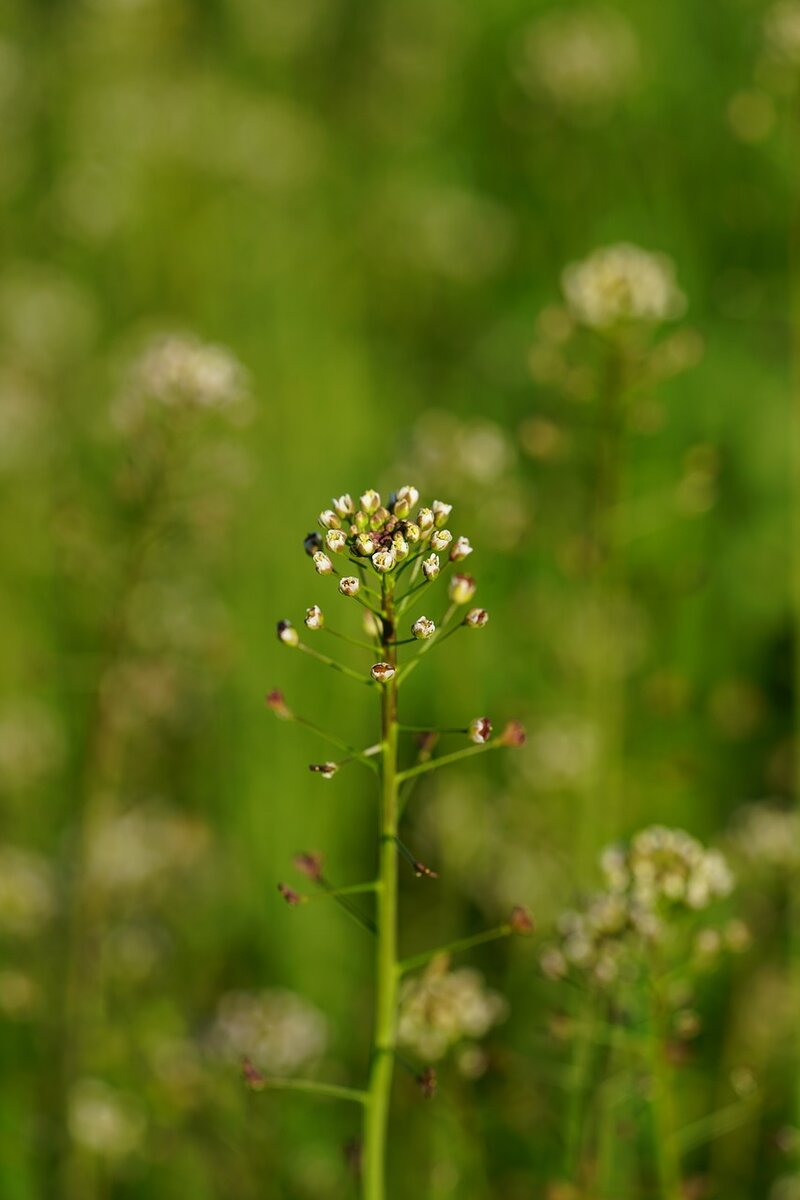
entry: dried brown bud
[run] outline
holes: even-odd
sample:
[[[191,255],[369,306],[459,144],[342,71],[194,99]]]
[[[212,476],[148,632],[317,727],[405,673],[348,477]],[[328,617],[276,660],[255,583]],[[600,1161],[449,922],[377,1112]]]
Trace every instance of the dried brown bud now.
[[[423,1095],[427,1099],[431,1099],[436,1095],[437,1087],[437,1077],[434,1067],[428,1066],[417,1077],[416,1081]]]
[[[526,732],[524,727],[520,721],[513,720],[507,723],[498,740],[500,745],[511,747],[521,747],[526,742]]]
[[[322,873],[323,857],[319,852],[303,852],[294,856],[293,860],[293,864],[298,871],[314,882],[319,882]]]
[[[513,933],[525,936],[532,934],[534,930],[534,923],[527,909],[522,906],[515,906],[512,910],[509,920],[509,925]]]
[[[438,872],[437,872],[420,861],[416,859],[412,867],[417,877],[426,877],[436,879],[439,877]]]
[[[266,1081],[261,1072],[257,1069],[249,1058],[243,1057],[241,1064],[242,1076],[247,1087],[254,1091],[260,1091],[264,1089]]]
[[[371,672],[372,678],[378,682],[383,683],[390,681],[396,673],[396,668],[391,664],[384,662],[378,662],[371,667]]]
[[[274,689],[265,697],[265,702],[268,708],[281,720],[293,720],[293,714],[286,704],[283,693],[279,689]]]
[[[339,769],[335,762],[329,761],[324,763],[314,764],[309,764],[309,770],[313,773],[321,774],[322,778],[329,780],[332,779]]]
[[[473,628],[482,628],[488,623],[489,615],[485,609],[476,608],[469,611],[465,617],[463,623],[467,626]]]
[[[277,883],[277,889],[282,898],[292,907],[299,905],[303,898],[302,896],[287,885],[281,882]]]
[[[304,547],[305,551],[309,556],[313,556],[317,551],[321,550],[323,543],[322,538],[318,531],[313,531],[304,537]]]
[[[468,730],[468,735],[471,741],[478,745],[484,745],[489,741],[492,731],[492,725],[490,720],[486,717],[479,717],[471,720]]]

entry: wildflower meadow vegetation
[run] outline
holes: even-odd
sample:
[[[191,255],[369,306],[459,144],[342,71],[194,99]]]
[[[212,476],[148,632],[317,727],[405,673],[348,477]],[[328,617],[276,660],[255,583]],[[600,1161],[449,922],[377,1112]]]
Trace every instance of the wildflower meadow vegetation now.
[[[800,1200],[800,177],[800,1],[491,0],[356,4],[348,0],[11,0],[0,13],[0,538],[0,1200]]]

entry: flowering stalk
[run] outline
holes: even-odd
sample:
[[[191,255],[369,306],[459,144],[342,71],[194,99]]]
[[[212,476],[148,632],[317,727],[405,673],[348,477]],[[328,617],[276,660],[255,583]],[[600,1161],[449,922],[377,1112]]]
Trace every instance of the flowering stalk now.
[[[291,622],[280,621],[277,638],[288,648],[299,649],[380,692],[380,743],[361,752],[292,713],[280,692],[271,692],[267,704],[280,719],[297,721],[348,750],[351,759],[377,768],[379,778],[378,873],[371,883],[332,889],[323,878],[319,855],[300,855],[294,864],[355,916],[346,897],[353,892],[375,894],[374,922],[357,911],[359,920],[375,937],[375,984],[372,1043],[368,1082],[364,1092],[299,1081],[301,1089],[358,1100],[363,1109],[362,1190],[363,1200],[386,1200],[386,1155],[391,1092],[395,1062],[403,1062],[397,1051],[398,1002],[401,976],[444,952],[460,951],[514,933],[527,934],[533,927],[524,909],[516,908],[503,926],[400,961],[398,954],[398,893],[399,855],[408,860],[418,878],[437,879],[437,872],[419,862],[399,838],[399,824],[409,791],[408,787],[420,775],[488,749],[522,745],[525,735],[520,723],[513,721],[491,742],[492,726],[485,716],[444,732],[466,735],[470,745],[438,758],[432,756],[437,734],[424,729],[416,762],[401,768],[401,734],[419,732],[421,727],[399,724],[398,695],[403,679],[429,649],[462,629],[466,631],[484,628],[489,618],[484,609],[468,608],[477,586],[469,576],[457,573],[449,578],[446,618],[438,624],[423,614],[407,621],[404,615],[419,593],[432,586],[442,570],[439,556],[447,552],[447,563],[459,563],[473,551],[466,537],[454,539],[445,526],[452,507],[437,501],[411,518],[419,498],[415,488],[405,487],[390,497],[387,508],[376,491],[363,494],[358,511],[349,494],[340,497],[320,517],[329,554],[322,552],[320,535],[308,534],[304,545],[319,575],[337,578],[339,595],[355,600],[369,610],[368,627],[376,647],[349,637],[344,639],[381,657],[364,671],[337,663],[303,643]],[[411,1068],[424,1096],[433,1096],[436,1078],[430,1066],[419,1072]],[[316,604],[307,610],[305,624],[311,632],[327,628],[323,612]],[[297,907],[305,898],[282,883],[278,890],[291,907]],[[358,568],[359,575],[343,575],[333,566],[337,555]],[[343,762],[311,766],[323,778],[332,779]],[[251,1087],[270,1087],[270,1081],[252,1075],[244,1073]],[[399,654],[414,646],[417,653],[401,667]],[[467,613],[455,626],[447,624],[462,605]],[[365,582],[371,567],[374,588]]]

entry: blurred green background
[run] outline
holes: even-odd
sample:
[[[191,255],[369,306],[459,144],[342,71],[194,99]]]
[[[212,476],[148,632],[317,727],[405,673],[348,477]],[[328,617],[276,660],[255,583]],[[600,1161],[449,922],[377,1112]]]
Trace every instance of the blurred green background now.
[[[364,932],[324,903],[289,911],[274,890],[299,849],[321,849],[337,883],[368,879],[375,853],[371,778],[351,767],[325,783],[305,768],[329,753],[311,733],[265,712],[264,693],[279,685],[294,708],[360,746],[375,740],[373,697],[278,644],[274,621],[342,600],[305,557],[301,542],[333,495],[410,483],[454,504],[453,531],[471,536],[487,630],[430,656],[409,685],[405,714],[415,724],[461,725],[482,712],[526,722],[526,748],[432,777],[410,805],[407,840],[441,879],[403,878],[403,944],[407,952],[497,923],[515,902],[528,904],[544,937],[561,910],[598,883],[596,856],[603,843],[658,821],[723,844],[741,805],[770,798],[782,812],[793,800],[793,651],[798,619],[791,592],[790,233],[795,205],[795,78],[800,59],[800,7],[747,0],[556,4],[517,0],[205,0],[5,0],[0,13],[0,470],[3,579],[0,595],[0,1056],[0,1194],[3,1200],[212,1197],[324,1200],[357,1194],[344,1146],[359,1134],[354,1112],[325,1100],[244,1090],[237,1063],[259,1040],[263,1069],[359,1083],[367,1063],[372,960]],[[469,955],[509,1010],[474,1053],[442,1060],[440,1095],[429,1104],[401,1070],[394,1093],[391,1196],[573,1200],[656,1196],[645,1131],[603,1091],[603,1068],[575,1083],[571,990],[542,976],[536,943],[514,940]],[[745,865],[731,907],[755,929],[754,947],[704,982],[700,1032],[676,1056],[687,1199],[797,1198],[796,1025],[788,950],[797,829],[787,815],[765,881]],[[681,319],[633,333],[615,415],[603,403],[607,341],[566,317],[560,279],[567,264],[620,241],[669,255],[688,305]],[[248,423],[197,412],[164,431],[116,419],[144,347],[166,330],[227,347],[247,372]],[[564,1127],[577,1088],[586,1114],[580,1170],[565,1171]],[[597,1176],[597,1142],[627,1147],[611,1192]],[[644,1093],[640,1067],[619,1068],[628,1099]]]

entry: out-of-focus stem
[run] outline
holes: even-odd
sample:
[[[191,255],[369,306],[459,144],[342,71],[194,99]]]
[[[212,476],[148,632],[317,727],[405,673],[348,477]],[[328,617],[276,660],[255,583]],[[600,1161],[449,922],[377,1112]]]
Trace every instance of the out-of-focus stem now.
[[[364,1117],[363,1161],[363,1200],[385,1200],[387,1130],[395,1051],[398,984],[397,961],[397,914],[398,860],[396,846],[398,819],[398,770],[397,674],[382,688],[382,745],[379,866],[379,882],[376,895],[377,946],[376,953],[376,985],[373,1027],[372,1059]],[[393,595],[394,580],[386,575],[383,585],[383,628],[382,639],[385,661],[396,667],[395,626]]]

